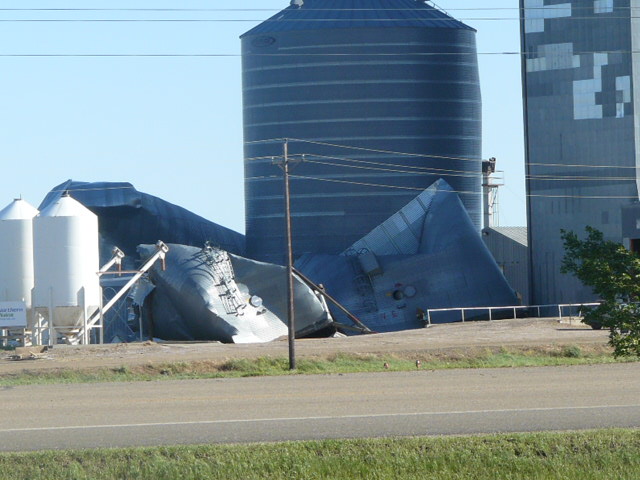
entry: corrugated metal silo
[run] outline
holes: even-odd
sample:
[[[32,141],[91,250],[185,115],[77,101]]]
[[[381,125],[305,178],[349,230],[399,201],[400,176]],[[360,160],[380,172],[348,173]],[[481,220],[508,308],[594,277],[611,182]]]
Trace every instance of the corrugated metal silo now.
[[[84,315],[90,315],[98,309],[100,304],[100,287],[97,273],[99,269],[99,245],[97,216],[71,197],[66,194],[43,209],[33,222],[35,283],[33,303],[37,313],[48,319],[51,307],[54,327],[69,327],[82,325]]]
[[[264,140],[288,138],[291,158],[304,154],[307,161],[296,167],[292,181],[292,218],[295,256],[305,253],[339,253],[405,205],[441,176],[460,194],[475,225],[480,228],[481,110],[475,31],[425,2],[416,0],[297,0],[284,10],[242,36],[247,250],[253,258],[280,263],[284,260],[283,194],[282,177],[270,158],[282,155],[282,144]]]
[[[24,200],[17,199],[0,211],[0,300],[16,302],[24,301],[28,312],[31,307],[31,291],[34,285],[33,240],[32,220],[38,213],[37,209]],[[26,317],[30,320],[30,314]]]

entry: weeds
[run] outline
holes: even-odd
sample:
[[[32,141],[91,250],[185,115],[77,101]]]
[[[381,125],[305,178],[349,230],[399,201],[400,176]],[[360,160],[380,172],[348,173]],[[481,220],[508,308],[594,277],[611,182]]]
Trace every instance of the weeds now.
[[[633,359],[614,359],[607,347],[599,346],[582,346],[569,345],[565,346],[519,349],[502,347],[494,349],[469,349],[457,351],[410,354],[363,355],[342,353],[321,357],[304,357],[297,360],[297,370],[290,372],[288,359],[280,357],[263,357],[255,359],[236,359],[223,362],[203,361],[156,364],[150,363],[144,365],[94,369],[85,371],[74,369],[39,372],[28,372],[0,377],[0,386],[25,384],[86,383],[112,381],[149,381],[153,380],[267,376],[299,374],[332,374],[366,372],[407,371],[418,369],[487,368],[499,368],[591,364],[633,361]]]
[[[290,479],[332,479],[339,478],[389,480],[400,478],[410,480],[425,479],[541,479],[553,478],[591,480],[627,479],[640,478],[640,433],[636,430],[605,430],[574,433],[545,433],[436,438],[393,438],[236,445],[215,445],[43,452],[14,454],[0,454],[0,480],[88,479],[105,480],[125,479],[158,480],[179,478],[183,480]]]

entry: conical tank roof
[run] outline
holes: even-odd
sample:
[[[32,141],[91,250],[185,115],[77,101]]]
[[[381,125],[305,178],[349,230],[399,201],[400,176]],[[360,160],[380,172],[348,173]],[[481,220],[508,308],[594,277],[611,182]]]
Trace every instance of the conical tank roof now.
[[[39,217],[95,217],[96,215],[72,197],[66,193],[58,199],[43,209],[40,213]]]
[[[287,31],[347,28],[378,27],[396,27],[446,28],[475,30],[450,16],[432,5],[426,4],[424,0],[292,0],[290,6],[244,34],[242,37],[247,36]]]
[[[0,220],[29,220],[39,214],[38,210],[23,199],[15,199],[6,207],[0,211]]]

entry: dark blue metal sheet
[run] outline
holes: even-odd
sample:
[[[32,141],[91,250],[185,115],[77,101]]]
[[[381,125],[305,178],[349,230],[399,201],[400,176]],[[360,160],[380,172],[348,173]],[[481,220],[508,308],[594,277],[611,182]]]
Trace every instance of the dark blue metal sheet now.
[[[345,28],[396,27],[421,27],[438,28],[473,29],[436,8],[421,1],[413,0],[304,0],[302,7],[292,5],[246,33],[243,36],[288,31]]]
[[[61,196],[65,191],[69,191],[71,196],[98,216],[101,242],[101,258],[103,262],[110,258],[112,246],[118,246],[130,260],[137,257],[136,248],[139,244],[154,244],[159,240],[170,243],[202,247],[206,241],[232,253],[243,255],[245,248],[244,235],[214,223],[187,210],[156,197],[136,190],[130,183],[120,182],[82,182],[69,180],[51,189],[38,208],[41,210]]]
[[[403,209],[356,243],[345,254],[338,256],[309,254],[302,257],[296,264],[297,268],[314,281],[325,285],[327,291],[345,305],[371,329],[382,332],[418,328],[425,325],[416,314],[431,308],[482,307],[516,305],[518,301],[515,293],[508,283],[476,230],[458,196],[445,181],[440,180]],[[379,265],[378,274],[366,275],[356,260],[365,253],[375,255]],[[436,319],[452,321],[461,317],[457,314],[439,315]],[[339,313],[333,312],[339,320],[346,321]]]

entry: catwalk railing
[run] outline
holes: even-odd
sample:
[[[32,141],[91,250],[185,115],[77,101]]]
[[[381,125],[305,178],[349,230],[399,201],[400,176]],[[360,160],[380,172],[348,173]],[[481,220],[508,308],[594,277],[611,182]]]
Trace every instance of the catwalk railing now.
[[[582,309],[585,307],[599,306],[599,303],[594,303],[553,304],[549,305],[529,305],[486,307],[462,307],[430,309],[426,310],[426,325],[431,325],[434,321],[434,314],[448,312],[460,312],[460,321],[478,320],[513,319],[526,317],[547,318],[552,317],[561,319],[565,317],[582,317]],[[450,321],[450,314],[447,321]]]

